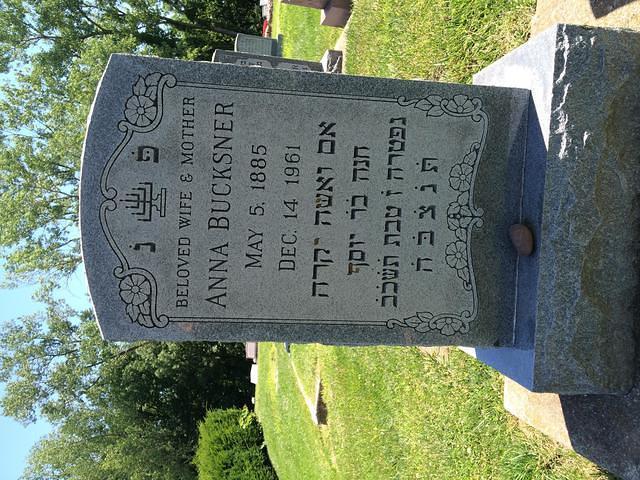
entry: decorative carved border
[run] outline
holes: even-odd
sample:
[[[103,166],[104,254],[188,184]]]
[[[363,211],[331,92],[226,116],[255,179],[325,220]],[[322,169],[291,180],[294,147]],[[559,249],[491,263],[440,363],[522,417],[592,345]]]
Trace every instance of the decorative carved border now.
[[[449,99],[436,95],[431,95],[424,98],[408,100],[404,97],[399,97],[397,103],[404,107],[412,107],[426,112],[426,117],[439,117],[446,114],[455,117],[468,117],[475,122],[482,122],[482,135],[480,141],[472,144],[464,158],[453,166],[449,173],[449,186],[459,194],[456,200],[450,204],[447,210],[447,228],[455,233],[456,240],[448,244],[445,249],[445,260],[448,266],[455,270],[465,290],[472,292],[473,305],[471,311],[465,310],[459,313],[447,313],[418,312],[414,315],[401,320],[393,318],[387,321],[387,328],[401,327],[412,328],[421,333],[438,331],[441,335],[467,334],[470,330],[470,323],[477,317],[478,303],[477,292],[471,257],[471,234],[474,227],[480,228],[483,224],[482,216],[484,212],[473,204],[475,179],[477,175],[479,160],[485,146],[488,122],[488,116],[482,108],[482,101],[478,98],[470,98],[465,95],[456,95]]]
[[[117,189],[108,184],[108,177],[112,167],[135,133],[146,133],[154,130],[160,124],[163,114],[163,91],[165,87],[173,88],[177,82],[173,75],[155,72],[144,77],[139,76],[132,88],[132,95],[127,99],[123,113],[124,120],[118,122],[118,129],[126,134],[109,159],[102,173],[100,184],[102,194],[105,199],[100,206],[100,223],[111,248],[118,257],[120,264],[112,271],[119,281],[120,297],[126,305],[126,312],[131,321],[149,328],[156,327],[160,328],[168,326],[169,318],[165,315],[159,315],[157,311],[157,281],[147,269],[131,267],[125,255],[116,242],[109,228],[108,213],[117,210]]]
[[[445,262],[456,271],[465,289],[473,293],[473,308],[459,313],[445,313],[419,312],[402,320],[390,319],[383,324],[390,328],[397,326],[412,328],[419,332],[429,332],[436,331],[445,336],[469,333],[469,325],[477,315],[477,294],[473,269],[471,262],[470,240],[473,227],[482,227],[483,211],[473,205],[473,190],[479,161],[485,145],[487,131],[488,117],[479,98],[470,99],[464,95],[456,95],[450,100],[437,95],[431,95],[424,98],[408,100],[404,97],[399,97],[396,102],[403,107],[412,107],[426,112],[426,117],[439,117],[446,114],[455,117],[468,117],[473,121],[482,123],[482,136],[479,142],[474,142],[462,160],[451,168],[449,178],[450,187],[459,192],[457,200],[449,205],[447,212],[447,226],[456,235],[456,241],[449,243],[445,250]],[[108,177],[112,167],[135,133],[147,133],[157,128],[163,117],[163,91],[165,87],[173,88],[177,83],[173,75],[155,72],[144,77],[139,77],[132,87],[132,94],[125,103],[122,120],[118,123],[118,129],[126,135],[110,157],[102,173],[100,184],[101,192],[105,199],[100,206],[100,222],[108,242],[121,263],[112,271],[119,282],[120,296],[126,306],[125,311],[132,322],[148,328],[162,328],[167,326],[171,319],[157,311],[157,283],[152,273],[143,268],[131,267],[125,255],[114,239],[108,224],[108,213],[117,209],[117,189],[108,184]]]

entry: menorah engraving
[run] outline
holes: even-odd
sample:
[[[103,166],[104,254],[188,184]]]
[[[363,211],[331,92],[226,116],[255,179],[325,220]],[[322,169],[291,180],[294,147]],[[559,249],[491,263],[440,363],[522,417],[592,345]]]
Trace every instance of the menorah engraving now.
[[[161,187],[160,193],[154,196],[154,187],[152,182],[140,182],[138,187],[132,188],[132,193],[127,193],[124,198],[119,201],[124,204],[126,209],[129,209],[131,214],[137,217],[137,221],[150,222],[155,211],[162,217],[166,217],[166,189]]]

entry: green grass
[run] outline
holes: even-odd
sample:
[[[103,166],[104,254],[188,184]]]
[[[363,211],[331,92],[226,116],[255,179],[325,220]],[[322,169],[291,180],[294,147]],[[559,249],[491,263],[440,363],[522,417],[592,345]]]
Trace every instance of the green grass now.
[[[335,477],[325,475],[333,470],[330,453],[325,447],[323,438],[316,425],[312,422],[310,413],[297,386],[289,358],[282,345],[266,343],[259,346],[259,374],[256,392],[256,412],[262,425],[271,461],[280,479],[301,479],[309,480]]]
[[[343,29],[320,26],[320,11],[315,9],[283,4],[279,0],[275,0],[271,26],[272,36],[276,38],[279,33],[283,35],[283,57],[316,61],[320,60],[326,49],[332,49]]]
[[[502,382],[499,374],[454,348],[446,361],[437,361],[413,348],[362,347],[358,348],[294,345],[289,356],[279,344],[260,344],[259,378],[255,404],[273,464],[281,480],[332,479],[384,480],[425,479],[575,480],[611,478],[582,457],[561,448],[533,429],[522,427],[502,407]],[[347,72],[353,74],[468,82],[471,75],[526,40],[536,0],[356,0],[347,34]],[[285,35],[285,56],[316,60],[340,33],[331,29],[326,36],[318,25],[317,11],[282,5],[276,0],[273,33]],[[328,425],[315,426],[295,380],[293,364],[308,397],[319,374],[322,379],[328,411]]]
[[[309,399],[315,399],[316,381],[319,376],[319,360],[316,349],[311,350],[302,345],[291,345],[290,352],[291,359],[303,388],[306,395]]]
[[[281,480],[301,479],[434,479],[576,480],[609,478],[590,463],[573,453],[559,448],[540,434],[530,429],[523,431],[502,406],[502,383],[497,373],[455,349],[444,364],[411,348],[372,347],[362,348],[331,347],[316,345],[295,346],[296,357],[287,355],[281,344],[260,344],[259,375],[256,408],[262,424],[270,458]],[[317,359],[324,386],[324,396],[328,409],[328,425],[318,427],[313,424],[308,410],[296,385],[291,363],[306,356]],[[295,364],[299,375],[310,370],[301,365]]]
[[[346,57],[348,73],[399,78],[421,78],[445,81],[465,82],[470,80],[472,74],[526,40],[529,32],[529,23],[535,9],[535,0],[356,0],[348,31]]]

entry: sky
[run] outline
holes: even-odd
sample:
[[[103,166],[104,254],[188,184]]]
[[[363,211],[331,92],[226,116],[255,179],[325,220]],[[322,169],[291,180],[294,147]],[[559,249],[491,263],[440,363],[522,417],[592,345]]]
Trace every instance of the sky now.
[[[25,427],[9,418],[0,416],[0,474],[2,480],[18,480],[26,464],[26,460],[30,449],[42,436],[47,434],[51,428],[46,422],[40,421]],[[8,290],[0,289],[0,324],[13,319],[38,311],[42,306],[30,299],[35,289],[31,287],[22,287],[18,289]],[[68,283],[63,285],[57,294],[64,299],[75,309],[89,309],[89,302],[85,278],[83,269],[79,269],[70,279]],[[4,391],[2,384],[0,384],[0,396]],[[0,269],[0,277],[4,276]]]
[[[0,415],[0,480],[18,480],[26,464],[26,460],[31,447],[43,436],[51,430],[51,426],[42,420],[26,427],[11,419]],[[8,290],[0,289],[0,329],[4,322],[37,312],[43,306],[31,300],[36,287],[20,287],[22,288]],[[60,297],[65,299],[70,306],[78,310],[89,309],[90,305],[83,265],[69,278],[67,283],[62,285],[57,293]],[[6,85],[14,82],[14,73],[0,74],[0,84]],[[0,383],[0,396],[4,395],[4,386]],[[4,273],[0,265],[0,282],[4,277]],[[0,90],[0,99],[2,94]]]

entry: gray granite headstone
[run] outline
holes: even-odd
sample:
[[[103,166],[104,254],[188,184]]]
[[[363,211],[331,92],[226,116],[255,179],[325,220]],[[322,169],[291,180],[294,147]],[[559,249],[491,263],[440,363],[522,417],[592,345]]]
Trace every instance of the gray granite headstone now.
[[[275,68],[304,71],[324,71],[322,62],[316,62],[272,56],[261,55],[238,52],[217,49],[214,53],[212,60],[214,62],[232,64],[240,66],[254,66],[266,68]]]
[[[273,56],[281,56],[280,45],[280,37],[277,39],[253,35],[241,34],[237,34],[234,46],[234,51],[260,55]]]
[[[102,78],[91,112],[81,172],[81,226],[83,254],[93,303],[103,337],[113,340],[271,340],[344,344],[513,345],[517,255],[508,241],[508,227],[520,219],[522,175],[529,92],[525,90],[360,77],[113,55]]]

